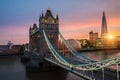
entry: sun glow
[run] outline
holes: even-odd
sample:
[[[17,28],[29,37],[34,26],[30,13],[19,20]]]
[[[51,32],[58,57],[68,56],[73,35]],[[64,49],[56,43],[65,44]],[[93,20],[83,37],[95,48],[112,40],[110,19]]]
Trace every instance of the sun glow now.
[[[113,39],[115,37],[113,35],[109,35],[108,38],[109,39]]]

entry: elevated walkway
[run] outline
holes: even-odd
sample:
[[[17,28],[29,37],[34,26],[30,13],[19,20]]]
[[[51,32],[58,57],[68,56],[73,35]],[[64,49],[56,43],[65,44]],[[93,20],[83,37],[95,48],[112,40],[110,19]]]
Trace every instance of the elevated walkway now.
[[[62,64],[56,60],[54,59],[56,58],[51,58],[53,57],[49,58],[45,58],[45,60],[54,64],[70,72],[83,78],[88,80],[117,80],[117,74],[116,76],[117,72],[115,70],[107,69],[109,68],[104,69],[104,72],[103,70],[91,71],[84,71],[72,68],[73,67],[69,67]],[[120,72],[119,71],[119,73],[120,73]],[[120,76],[120,75],[119,74],[119,76]],[[105,79],[103,79],[103,78],[104,78]]]

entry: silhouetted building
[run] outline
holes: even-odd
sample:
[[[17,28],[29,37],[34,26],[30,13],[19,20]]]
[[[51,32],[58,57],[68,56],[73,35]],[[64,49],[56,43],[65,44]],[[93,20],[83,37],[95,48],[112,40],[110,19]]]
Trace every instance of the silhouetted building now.
[[[105,48],[115,48],[117,46],[115,45],[116,43],[114,39],[109,39],[108,36],[107,23],[106,19],[105,12],[103,12],[102,21],[101,34],[101,41],[104,49]]]
[[[103,39],[107,38],[108,33],[107,28],[107,24],[106,19],[105,12],[103,12],[102,21],[101,34],[101,38]]]
[[[0,53],[4,51],[9,49],[9,46],[7,45],[0,45]]]
[[[95,43],[98,38],[98,33],[96,32],[95,34],[92,30],[90,33],[89,31],[89,40],[91,44]]]
[[[8,43],[9,49],[11,49],[13,45],[13,44],[10,40]]]

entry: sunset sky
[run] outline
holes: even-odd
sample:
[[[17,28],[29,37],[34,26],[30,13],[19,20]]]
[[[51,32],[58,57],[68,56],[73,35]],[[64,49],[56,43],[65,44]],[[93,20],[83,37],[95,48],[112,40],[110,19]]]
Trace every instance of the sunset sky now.
[[[43,10],[44,14],[46,10],[49,7],[54,15],[58,14],[60,19],[60,23],[59,28],[60,26],[60,31],[66,39],[71,38],[79,39],[88,38],[88,34],[92,29],[94,32],[98,32],[100,33],[102,18],[102,12],[105,11],[106,16],[107,20],[108,32],[113,35],[116,36],[120,36],[120,0],[0,0],[0,45],[5,45],[10,40],[15,44],[21,44],[28,43],[29,41],[29,28],[31,24],[32,26],[34,22],[38,24],[39,15],[40,16]]]

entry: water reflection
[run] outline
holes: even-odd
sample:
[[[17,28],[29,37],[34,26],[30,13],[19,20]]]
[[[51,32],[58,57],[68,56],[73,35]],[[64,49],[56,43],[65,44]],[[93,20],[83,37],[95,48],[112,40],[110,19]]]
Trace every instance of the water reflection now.
[[[0,80],[25,80],[25,71],[24,73],[25,69],[24,67],[20,62],[20,57],[18,56],[0,56]]]
[[[69,72],[61,68],[58,70],[53,71],[41,72],[35,72],[37,73],[33,72],[26,72],[24,64],[22,64],[20,60],[20,56],[3,56],[1,57],[0,55],[0,80],[84,80],[82,79],[81,78],[77,76],[72,74],[73,73],[67,73]]]
[[[67,80],[66,75],[67,77],[67,71],[65,71],[61,69],[62,70],[51,71],[43,72],[33,73],[29,73],[27,72],[26,74],[27,80],[41,80],[39,79],[44,80]]]
[[[70,73],[67,71],[63,69],[59,69],[61,70],[51,71],[46,72],[32,73],[28,73],[27,71],[26,76],[27,79],[25,80],[85,80],[81,78],[71,73]]]
[[[120,56],[120,50],[112,50],[108,51],[102,51],[88,52],[80,52],[91,59],[99,61],[99,60],[103,60],[109,58],[115,57],[116,56]]]
[[[26,72],[24,64],[22,64],[20,60],[20,56],[0,56],[0,80],[83,80],[83,79],[77,76],[72,74],[65,70],[60,68],[59,70],[44,72],[32,73],[34,72]],[[116,56],[120,56],[120,50],[114,50],[112,51],[105,51],[89,52],[81,52],[85,55],[94,60],[100,60],[113,57]],[[116,69],[116,65],[112,65],[114,66],[111,66],[111,68]],[[119,69],[120,71],[120,66]]]
[[[82,52],[84,55],[93,60],[96,60],[97,61],[106,59],[111,58],[116,56],[120,56],[120,50],[111,50],[109,51],[102,51],[88,52]],[[112,65],[111,67],[110,65],[110,68],[115,69],[117,68],[116,65]],[[120,68],[119,66],[119,70],[120,72]]]

